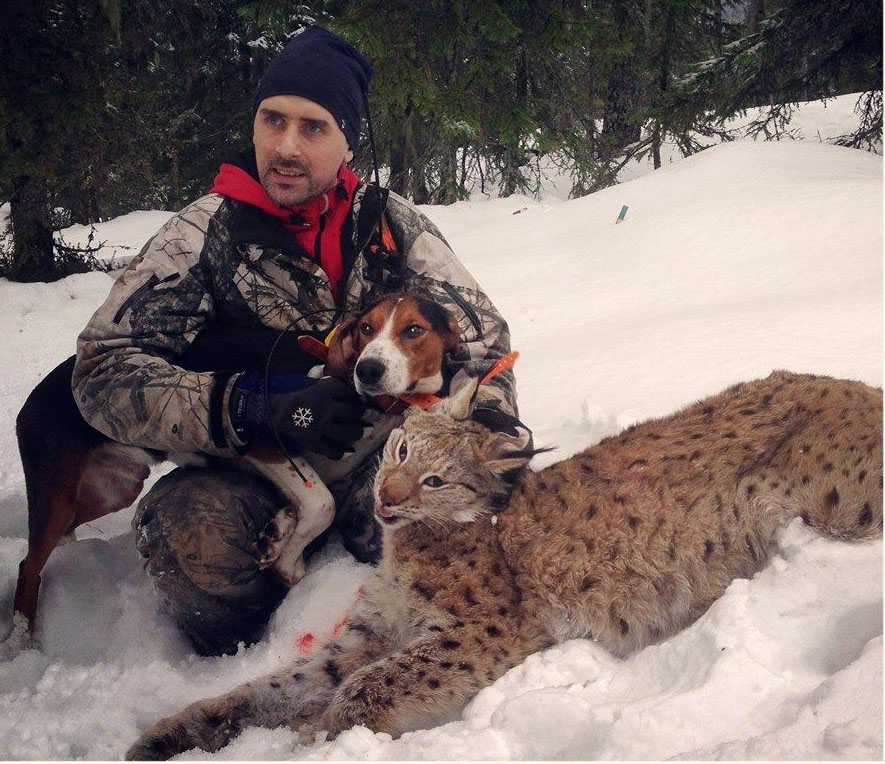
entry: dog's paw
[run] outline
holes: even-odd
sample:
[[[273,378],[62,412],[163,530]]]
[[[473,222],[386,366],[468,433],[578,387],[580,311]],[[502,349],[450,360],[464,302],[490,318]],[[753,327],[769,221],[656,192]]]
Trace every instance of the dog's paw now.
[[[277,512],[265,526],[258,539],[259,568],[268,568],[275,563],[285,548],[289,538],[297,526],[297,516],[293,507],[287,506]]]
[[[243,730],[243,724],[238,708],[224,697],[193,704],[174,716],[161,721],[143,735],[126,753],[126,760],[165,760],[180,753],[197,748],[207,752],[218,751]]]
[[[30,628],[26,618],[22,613],[14,612],[12,628],[8,635],[0,641],[0,661],[10,661],[25,650],[34,649],[39,649],[40,645]]]

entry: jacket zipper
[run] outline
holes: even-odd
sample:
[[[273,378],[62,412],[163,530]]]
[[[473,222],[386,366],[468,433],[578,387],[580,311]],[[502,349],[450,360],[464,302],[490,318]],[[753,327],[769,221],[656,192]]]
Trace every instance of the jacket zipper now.
[[[452,285],[442,281],[442,286],[452,299],[462,310],[468,318],[476,330],[478,337],[482,337],[482,330],[481,323],[476,313],[473,308],[457,291]]]
[[[123,316],[136,300],[147,291],[151,290],[154,286],[171,281],[179,277],[179,273],[173,273],[161,280],[156,274],[151,274],[148,281],[127,297],[115,314],[113,320],[113,324],[119,324]]]

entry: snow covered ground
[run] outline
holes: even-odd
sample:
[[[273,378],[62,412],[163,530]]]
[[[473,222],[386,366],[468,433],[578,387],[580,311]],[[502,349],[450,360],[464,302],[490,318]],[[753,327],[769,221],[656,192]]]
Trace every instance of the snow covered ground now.
[[[589,197],[564,202],[553,192],[539,202],[517,196],[426,209],[510,322],[513,346],[523,354],[516,368],[521,411],[540,444],[560,447],[536,460],[536,467],[561,459],[640,419],[659,416],[732,384],[783,369],[848,377],[882,385],[882,157],[819,143],[815,138],[848,131],[852,99],[825,110],[811,104],[803,113],[806,141],[722,145]],[[251,729],[216,755],[220,759],[882,759],[882,542],[852,545],[820,539],[797,521],[780,533],[767,566],[750,580],[738,580],[691,628],[626,660],[615,660],[591,642],[575,640],[535,655],[474,698],[457,721],[394,739],[357,727],[330,741],[301,748],[290,731]],[[333,544],[312,561],[309,576],[288,594],[263,641],[228,658],[198,658],[160,609],[134,547],[128,510],[83,527],[77,542],[57,549],[46,568],[39,616],[41,647],[18,652],[0,644],[0,759],[118,759],[143,728],[195,699],[221,693],[294,657],[300,634],[327,635],[349,607],[370,571]],[[34,383],[73,350],[76,335],[110,288],[110,277],[93,272],[50,284],[13,284],[0,279],[0,376],[0,640],[10,630],[14,582],[27,531],[24,485],[13,432],[14,417]],[[139,212],[100,226],[98,238],[136,249],[169,214]],[[615,223],[623,204],[629,208],[624,222]]]

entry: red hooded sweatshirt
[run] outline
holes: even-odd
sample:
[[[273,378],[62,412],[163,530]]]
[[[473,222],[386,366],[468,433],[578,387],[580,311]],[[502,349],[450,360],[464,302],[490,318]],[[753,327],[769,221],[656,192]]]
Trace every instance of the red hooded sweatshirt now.
[[[360,182],[359,177],[344,165],[339,171],[337,184],[331,189],[307,204],[295,207],[282,207],[270,198],[262,185],[245,170],[233,164],[223,163],[217,175],[211,191],[252,205],[278,219],[285,228],[294,234],[298,242],[324,270],[330,281],[333,296],[337,302],[339,281],[343,272],[341,245],[341,229],[350,211],[353,194]]]

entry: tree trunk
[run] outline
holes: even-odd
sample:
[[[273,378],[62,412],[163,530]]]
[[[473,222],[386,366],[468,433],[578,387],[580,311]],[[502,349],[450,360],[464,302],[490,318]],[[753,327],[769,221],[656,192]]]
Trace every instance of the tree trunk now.
[[[458,201],[458,182],[457,173],[458,169],[456,149],[452,148],[440,158],[440,181],[438,189],[433,195],[433,202],[439,204],[450,204]]]
[[[640,83],[641,69],[636,52],[642,27],[642,12],[634,2],[615,2],[612,6],[614,20],[620,44],[629,51],[617,53],[608,72],[607,85],[604,95],[603,127],[601,137],[600,158],[607,161],[617,157],[623,148],[639,140],[641,135],[641,127],[634,116],[640,104],[641,87]]]
[[[746,28],[747,34],[754,34],[758,32],[760,27],[761,22],[765,17],[766,13],[764,4],[764,0],[750,0],[746,14]]]
[[[661,153],[661,145],[662,145],[660,124],[656,119],[654,126],[652,136],[652,152],[654,169],[658,169],[662,166]]]
[[[391,142],[390,153],[390,175],[388,186],[393,192],[405,197],[408,177],[408,161],[406,155],[405,141],[401,138],[401,131],[399,136],[394,135]]]
[[[411,117],[413,110],[411,104],[407,104],[403,112],[391,120],[390,161],[390,177],[388,183],[389,189],[402,196],[408,198],[409,194],[410,174],[412,170],[411,142]]]
[[[59,277],[54,261],[54,243],[51,222],[52,203],[48,185],[44,178],[21,176],[10,201],[10,218],[13,240],[13,259],[8,276],[12,280],[25,282],[44,281],[52,281]]]
[[[664,46],[661,52],[658,74],[658,96],[659,102],[663,100],[668,90],[671,76],[671,52],[678,43],[676,36],[676,18],[675,11],[671,5],[666,12],[664,27]],[[662,142],[661,125],[659,120],[655,120],[654,124],[652,141],[653,145],[653,153],[654,169],[659,169],[661,165],[661,146]]]
[[[639,104],[640,88],[636,61],[633,55],[622,57],[609,73],[608,84],[605,96],[605,106],[602,135],[605,157],[610,158],[616,155],[626,146],[639,140],[641,133],[641,126],[633,120],[633,115]]]

